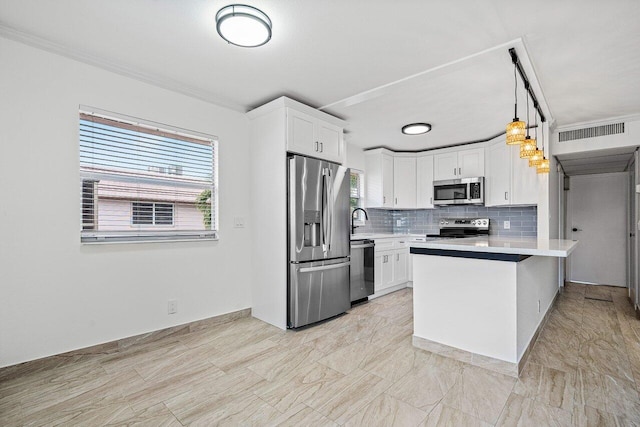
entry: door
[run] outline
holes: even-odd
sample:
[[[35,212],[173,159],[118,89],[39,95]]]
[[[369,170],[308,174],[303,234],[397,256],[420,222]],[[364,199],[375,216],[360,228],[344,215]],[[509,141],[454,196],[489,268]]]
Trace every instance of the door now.
[[[290,263],[290,275],[288,321],[288,326],[295,328],[319,321],[342,313],[350,308],[349,269],[348,257],[344,259],[306,263]]]
[[[433,191],[434,169],[434,165],[433,156],[423,156],[417,158],[417,186],[416,190],[417,198],[417,208],[433,208]]]
[[[568,280],[582,283],[621,286],[627,286],[626,272],[627,218],[628,173],[614,173],[610,174],[584,175],[570,177],[568,212],[568,238],[580,241],[569,259],[569,269]]]
[[[288,177],[289,181],[288,202],[289,244],[289,260],[299,262],[344,257],[349,256],[349,211],[349,169],[335,164],[311,158],[296,155],[289,158]]]
[[[394,160],[392,156],[384,154],[382,154],[382,198],[383,200],[382,207],[393,207],[393,196],[394,186],[393,182],[394,176]]]
[[[412,209],[416,209],[416,161],[415,157],[394,157],[394,208]]]
[[[484,176],[484,148],[477,148],[464,150],[458,152],[458,178],[479,177]]]
[[[342,129],[331,124],[321,121],[317,121],[317,127],[319,147],[318,146],[319,152],[318,156],[333,161],[338,162],[342,162]]]
[[[438,154],[434,156],[434,180],[442,180],[453,179],[458,178],[458,152],[451,152],[449,153]]]
[[[287,108],[287,151],[315,156],[318,156],[316,142],[314,131],[315,120],[312,116]]]
[[[511,190],[511,159],[510,146],[506,145],[502,140],[486,148],[485,206],[502,206],[510,204]]]
[[[529,167],[528,160],[520,158],[519,151],[519,146],[508,146],[511,150],[512,162],[512,175],[511,180],[512,184],[511,189],[511,205],[538,205],[538,176],[536,167]]]

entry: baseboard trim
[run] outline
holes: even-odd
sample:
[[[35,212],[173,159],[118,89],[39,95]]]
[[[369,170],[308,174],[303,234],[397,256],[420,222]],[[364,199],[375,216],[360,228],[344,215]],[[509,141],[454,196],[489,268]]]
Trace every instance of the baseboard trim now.
[[[6,371],[13,370],[19,367],[21,372],[27,372],[33,369],[41,369],[45,366],[49,365],[53,367],[59,365],[61,358],[68,359],[73,359],[81,356],[105,354],[114,354],[135,347],[151,343],[172,336],[178,336],[192,332],[198,331],[246,317],[251,316],[251,308],[244,309],[208,318],[154,331],[104,343],[59,354],[53,355],[0,368],[0,379],[6,376]]]

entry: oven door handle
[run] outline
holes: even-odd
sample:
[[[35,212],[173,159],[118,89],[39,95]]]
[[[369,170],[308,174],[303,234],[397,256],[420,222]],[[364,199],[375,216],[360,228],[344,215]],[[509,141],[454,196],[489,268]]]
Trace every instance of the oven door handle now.
[[[375,246],[375,244],[371,243],[373,244],[354,245],[351,245],[351,249],[357,249],[370,248]]]

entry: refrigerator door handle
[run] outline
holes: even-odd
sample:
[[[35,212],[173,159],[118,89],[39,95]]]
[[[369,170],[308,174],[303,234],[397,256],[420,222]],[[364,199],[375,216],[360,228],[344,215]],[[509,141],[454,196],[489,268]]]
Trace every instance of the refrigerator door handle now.
[[[322,266],[312,267],[304,267],[297,269],[301,273],[314,272],[318,271],[329,270],[340,268],[342,268],[350,265],[350,261],[349,261],[341,263]]]
[[[324,168],[322,172],[322,206],[321,210],[322,214],[322,238],[323,252],[327,253],[330,249],[331,243],[332,207],[331,192],[331,182],[330,169]]]

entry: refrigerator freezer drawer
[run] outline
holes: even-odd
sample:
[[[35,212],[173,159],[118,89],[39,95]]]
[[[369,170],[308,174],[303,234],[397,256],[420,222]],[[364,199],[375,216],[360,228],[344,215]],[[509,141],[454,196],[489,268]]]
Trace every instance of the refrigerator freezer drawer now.
[[[303,263],[290,263],[289,283],[288,327],[295,328],[303,326],[329,318],[345,312],[350,308],[350,288],[349,284],[350,266],[349,257],[334,260]]]

